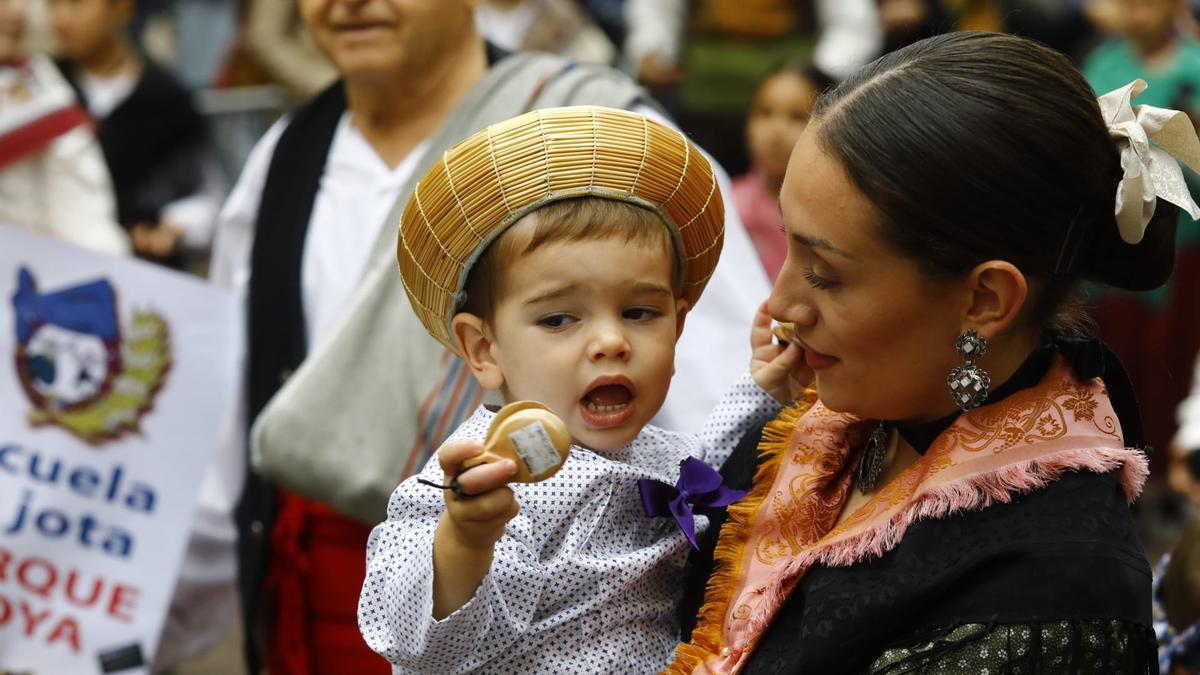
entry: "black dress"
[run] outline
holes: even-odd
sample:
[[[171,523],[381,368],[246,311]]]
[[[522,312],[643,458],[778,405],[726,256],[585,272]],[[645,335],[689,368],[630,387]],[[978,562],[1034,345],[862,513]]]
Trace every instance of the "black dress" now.
[[[1005,504],[911,524],[899,545],[879,558],[846,567],[813,566],[784,603],[746,663],[744,673],[1157,673],[1156,646],[1151,623],[1151,574],[1116,472],[1098,474],[1080,470]],[[691,559],[680,612],[684,641],[690,637],[713,564],[713,553],[724,510],[705,511],[712,521]],[[727,485],[748,490],[758,463],[759,430],[746,436],[722,469]],[[1040,348],[989,402],[1036,383],[1045,372],[1056,346]],[[1109,389],[1127,438],[1140,442],[1136,406],[1129,410],[1112,384]],[[917,428],[900,430],[906,440],[922,451],[954,417]],[[1108,382],[1121,367],[1108,363]]]

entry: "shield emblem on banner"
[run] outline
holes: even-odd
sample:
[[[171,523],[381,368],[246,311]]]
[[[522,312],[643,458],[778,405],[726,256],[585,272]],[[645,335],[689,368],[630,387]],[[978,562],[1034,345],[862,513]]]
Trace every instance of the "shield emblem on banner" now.
[[[119,322],[116,291],[107,279],[96,280],[50,292],[40,292],[32,272],[25,266],[18,271],[18,288],[12,299],[17,341],[15,363],[19,381],[33,409],[28,419],[34,426],[57,425],[94,445],[138,429],[138,420],[149,411],[170,367],[169,332],[166,322],[154,312],[134,312],[123,331]]]

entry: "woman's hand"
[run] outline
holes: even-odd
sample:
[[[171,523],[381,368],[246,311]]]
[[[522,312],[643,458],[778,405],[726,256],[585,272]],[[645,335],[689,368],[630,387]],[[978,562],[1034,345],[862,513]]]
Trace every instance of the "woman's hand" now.
[[[780,403],[787,406],[811,386],[814,378],[813,373],[806,365],[803,356],[805,350],[792,341],[785,347],[775,342],[772,327],[772,321],[765,300],[756,313],[751,332],[752,357],[750,364],[750,372],[756,383]]]

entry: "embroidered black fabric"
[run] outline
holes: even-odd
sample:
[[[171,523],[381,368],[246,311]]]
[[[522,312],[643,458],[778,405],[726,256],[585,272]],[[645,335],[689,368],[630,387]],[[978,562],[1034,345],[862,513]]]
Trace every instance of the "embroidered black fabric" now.
[[[872,675],[955,675],[963,673],[986,673],[994,675],[1040,675],[1044,674],[1087,675],[1129,675],[1158,672],[1153,662],[1156,646],[1153,631],[1144,626],[1118,621],[1101,619],[1003,625],[967,624],[951,629],[937,639],[905,647],[886,650],[867,670]]]
[[[1116,473],[1098,474],[1084,471],[1067,473],[1047,487],[985,509],[912,524],[896,547],[878,558],[843,568],[813,567],[786,600],[747,663],[745,673],[1112,673],[1152,673],[1157,671],[1150,611],[1151,575]],[[713,553],[724,510],[701,510],[713,521],[692,557],[679,613],[685,641],[691,635],[713,563]],[[757,465],[759,432],[749,433],[721,470],[726,483],[737,490],[750,488]],[[1121,418],[1123,428],[1137,425],[1137,421]]]

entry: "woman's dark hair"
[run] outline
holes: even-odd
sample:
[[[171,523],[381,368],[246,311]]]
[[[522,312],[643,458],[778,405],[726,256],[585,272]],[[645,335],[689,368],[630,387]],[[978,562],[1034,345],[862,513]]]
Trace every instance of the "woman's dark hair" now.
[[[1000,259],[1012,263],[1035,282],[1031,319],[1052,324],[1083,278],[1135,291],[1158,287],[1171,276],[1177,208],[1161,200],[1142,243],[1129,246],[1120,239],[1114,216],[1115,190],[1121,175],[1118,149],[1109,136],[1092,88],[1063,55],[1034,41],[1005,34],[964,32],[932,37],[891,53],[864,67],[819,99],[814,116],[821,148],[839,160],[857,187],[879,210],[884,237],[900,252],[920,262],[929,274],[957,277],[985,260]]]

